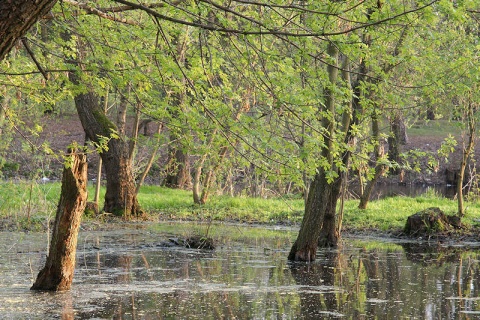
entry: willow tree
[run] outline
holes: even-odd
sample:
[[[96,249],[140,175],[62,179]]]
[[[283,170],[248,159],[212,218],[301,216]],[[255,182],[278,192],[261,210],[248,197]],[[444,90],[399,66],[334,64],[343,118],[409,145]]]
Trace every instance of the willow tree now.
[[[321,146],[321,154],[316,172],[310,187],[306,203],[304,216],[298,236],[289,253],[289,260],[304,261],[314,261],[318,245],[323,246],[337,246],[340,234],[342,216],[337,205],[345,182],[350,160],[356,153],[355,140],[364,137],[371,135],[360,126],[367,124],[366,119],[370,118],[378,135],[378,121],[383,111],[374,103],[367,103],[370,96],[365,92],[376,88],[370,85],[378,81],[368,70],[374,66],[378,70],[382,68],[381,60],[372,59],[374,52],[364,41],[356,42],[352,39],[360,40],[363,35],[359,32],[350,32],[342,38],[331,39],[326,50],[326,72],[328,76],[328,83],[323,90],[325,98],[324,103],[319,110],[321,117],[321,129],[323,133],[323,142]],[[395,3],[383,4],[388,9],[382,8],[382,1],[374,4],[366,4],[348,12],[354,16],[351,20],[362,21],[369,26],[361,31],[367,33],[381,25],[382,16],[390,15],[391,10],[398,12],[397,19],[409,12],[403,8],[397,7]],[[338,23],[330,23],[341,33],[342,28],[349,30],[340,20],[332,19]],[[340,63],[340,52],[349,63],[345,66]],[[374,138],[369,144],[371,148],[378,145]],[[341,82],[338,69],[344,70],[344,74]],[[358,66],[348,73],[349,65]],[[414,6],[414,12],[423,8]],[[394,27],[395,33],[402,30]],[[338,11],[343,9],[335,7]]]
[[[53,14],[58,23],[50,28],[52,43],[46,43],[51,47],[59,46],[64,54],[65,68],[69,69],[68,78],[70,82],[70,86],[65,86],[73,97],[76,109],[87,139],[97,146],[105,170],[106,182],[106,190],[103,211],[128,218],[140,215],[142,211],[138,202],[132,162],[135,149],[136,134],[138,130],[138,117],[133,116],[132,136],[128,135],[126,130],[127,110],[129,105],[136,105],[133,98],[128,93],[131,85],[135,85],[138,93],[142,87],[138,74],[144,72],[135,67],[135,46],[127,50],[131,55],[131,60],[125,59],[125,42],[133,39],[131,33],[122,38],[123,27],[120,22],[107,19],[102,20],[96,28],[92,28],[88,21],[99,19],[81,12],[74,11],[78,8],[74,7],[69,11],[63,8],[62,15]],[[107,46],[100,40],[105,36],[104,32],[108,33],[110,46],[107,53]],[[131,68],[129,76],[115,72],[115,69]],[[80,15],[86,24],[78,25],[73,20]],[[111,110],[106,111],[102,100],[108,99],[107,104]],[[108,95],[108,90],[113,90],[114,94]]]

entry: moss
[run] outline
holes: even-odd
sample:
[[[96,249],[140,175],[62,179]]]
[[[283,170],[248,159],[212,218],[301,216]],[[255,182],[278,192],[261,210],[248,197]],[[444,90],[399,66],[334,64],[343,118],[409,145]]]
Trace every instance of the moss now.
[[[416,213],[408,218],[404,230],[406,234],[413,235],[440,233],[450,230],[455,226],[451,224],[449,218],[442,210],[437,207],[431,207]]]
[[[114,209],[113,212],[111,212],[114,216],[121,217],[125,216],[126,212],[126,210],[122,209]]]
[[[447,229],[443,221],[439,219],[436,219],[431,229],[432,232],[441,232],[447,230]]]
[[[105,137],[109,137],[113,134],[116,134],[117,130],[117,126],[110,120],[108,118],[104,113],[103,110],[93,110],[93,112],[92,113],[95,119],[98,123],[101,128],[101,132],[98,132],[97,134]]]

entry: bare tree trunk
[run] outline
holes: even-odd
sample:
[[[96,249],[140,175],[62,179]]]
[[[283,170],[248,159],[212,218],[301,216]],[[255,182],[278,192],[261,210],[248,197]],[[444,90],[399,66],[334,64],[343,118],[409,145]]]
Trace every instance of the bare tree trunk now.
[[[179,145],[179,149],[174,149],[172,148],[170,153],[171,157],[169,163],[171,164],[167,170],[168,174],[165,180],[164,185],[171,188],[186,189],[191,186],[190,167],[190,162],[187,154],[184,153]]]
[[[118,104],[117,115],[117,130],[119,135],[121,136],[125,136],[126,134],[127,111],[128,104],[127,103],[127,98],[125,94],[122,94],[120,98],[120,103]]]
[[[56,291],[69,290],[71,286],[73,278],[75,266],[75,259],[78,233],[80,225],[81,217],[84,211],[87,200],[87,164],[85,154],[72,151],[69,156],[63,172],[61,193],[52,234],[52,238],[46,263],[43,269],[39,273],[35,282],[31,288],[33,290],[43,290]]]
[[[98,160],[97,179],[95,189],[94,199],[95,207],[97,214],[99,211],[99,202],[101,186],[102,176],[102,170],[103,162],[101,157],[99,154]],[[107,86],[103,102],[103,107],[104,113],[106,113],[108,108],[109,98],[109,86]]]
[[[305,208],[305,212],[297,239],[292,247],[288,257],[289,260],[298,261],[315,261],[317,249],[319,242],[326,246],[332,246],[336,245],[339,236],[336,231],[335,220],[335,216],[336,204],[340,194],[340,181],[328,184],[325,170],[320,166],[310,186],[307,202]],[[323,239],[319,241],[321,234]]]
[[[337,225],[341,225],[341,221],[337,221],[342,217],[337,216],[337,204],[340,197],[346,176],[343,172],[339,172],[339,177],[335,181],[329,183],[325,180],[328,185],[330,195],[327,200],[328,200],[324,207],[324,214],[320,234],[318,240],[318,245],[321,247],[336,247],[341,236],[340,232],[340,228],[337,228]]]
[[[196,166],[193,179],[193,187],[192,185],[193,199],[195,204],[201,204],[201,190],[200,192],[201,186],[201,174],[203,169],[203,165],[205,161],[206,156],[205,154]]]
[[[217,172],[225,158],[228,152],[228,147],[224,146],[225,147],[222,147],[219,153],[219,158],[215,164],[208,172],[206,176],[203,184],[203,188],[201,196],[200,201],[201,204],[205,204],[207,201],[209,197],[211,190],[211,188],[215,180]]]
[[[195,166],[196,166],[193,179],[193,195],[194,203],[197,204],[203,204],[201,201],[202,196],[201,187],[201,180],[202,172],[204,169],[205,164],[207,157],[211,154],[207,152],[205,152],[200,158],[197,162]],[[210,150],[211,147],[213,142],[217,132],[217,131],[216,127],[211,134],[208,140],[207,145]]]
[[[141,112],[140,114],[141,103],[137,102],[135,115],[135,119],[133,124],[132,131],[130,138],[129,147],[129,163],[133,163],[136,151],[139,131],[140,117]]]

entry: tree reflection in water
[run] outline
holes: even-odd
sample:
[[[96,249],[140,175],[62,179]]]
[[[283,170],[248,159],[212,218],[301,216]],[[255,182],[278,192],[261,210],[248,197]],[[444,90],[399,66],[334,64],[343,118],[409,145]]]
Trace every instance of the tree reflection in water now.
[[[286,257],[294,233],[279,231],[267,237],[261,236],[231,240],[231,232],[226,232],[215,252],[180,248],[163,248],[155,245],[161,234],[139,230],[131,234],[100,232],[84,236],[77,258],[78,264],[72,290],[66,293],[34,294],[28,291],[31,271],[42,265],[45,251],[33,234],[0,234],[0,246],[11,248],[0,252],[0,317],[24,319],[68,318],[83,319],[153,319],[172,318],[205,319],[251,319],[294,318],[317,319],[325,318],[378,319],[463,319],[480,315],[480,276],[479,255],[477,251],[460,248],[447,249],[439,244],[429,247],[420,247],[411,243],[402,245],[378,241],[344,240],[343,246],[335,250],[319,250],[317,262],[308,264],[288,264]],[[244,228],[244,235],[251,230]],[[32,261],[27,266],[23,261]]]
[[[299,289],[301,315],[306,319],[317,319],[321,316],[330,315],[338,315],[338,308],[337,295],[339,290],[335,286],[335,274],[339,268],[339,252],[332,250],[327,250],[317,257],[317,262],[313,263],[303,263],[293,262],[289,264],[290,269],[292,276],[297,284],[301,286]]]

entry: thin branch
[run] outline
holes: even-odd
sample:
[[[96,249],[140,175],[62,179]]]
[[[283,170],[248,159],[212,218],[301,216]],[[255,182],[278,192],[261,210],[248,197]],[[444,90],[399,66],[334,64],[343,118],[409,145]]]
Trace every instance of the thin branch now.
[[[98,10],[100,10],[104,12],[108,12],[115,13],[135,10],[137,9],[133,7],[128,5],[123,6],[98,8]],[[166,7],[167,5],[176,6],[185,1],[186,0],[178,0],[167,4],[165,3],[158,3],[144,4],[144,6],[152,9]]]
[[[39,62],[36,58],[33,52],[29,46],[26,38],[24,36],[21,40],[26,50],[37,67],[39,71],[48,82],[49,78],[48,75],[42,67]]]
[[[130,25],[138,25],[138,23],[132,20],[113,16],[108,14],[100,9],[94,8],[89,6],[85,3],[78,2],[73,0],[63,0],[63,2],[74,6],[84,10],[89,14],[93,14],[105,19]]]
[[[346,29],[334,32],[318,32],[297,33],[277,30],[263,26],[262,23],[249,17],[249,21],[253,21],[261,28],[257,31],[252,31],[241,29],[235,29],[189,21],[167,16],[159,13],[144,5],[135,3],[125,0],[112,0],[115,2],[130,6],[135,9],[141,10],[159,19],[179,24],[186,25],[212,31],[220,32],[229,34],[250,35],[270,35],[296,37],[324,37],[347,34],[353,31],[371,26],[379,25],[396,19],[402,16],[412,13],[420,11],[430,6],[439,1],[440,0],[434,0],[428,3],[423,6],[402,12],[390,17],[379,20],[369,23],[362,24]],[[215,5],[209,0],[210,5],[220,8],[223,6]],[[243,16],[238,13],[235,14],[238,16]],[[262,26],[267,30],[261,30]]]

